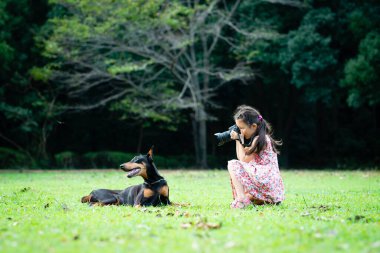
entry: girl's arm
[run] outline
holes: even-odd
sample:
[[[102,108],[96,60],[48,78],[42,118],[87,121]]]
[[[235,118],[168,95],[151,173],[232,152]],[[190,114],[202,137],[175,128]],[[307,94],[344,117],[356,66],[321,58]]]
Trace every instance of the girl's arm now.
[[[244,148],[241,144],[239,140],[240,136],[237,132],[233,131],[231,131],[230,136],[232,140],[235,140],[236,144],[236,155],[238,160],[243,161],[245,156]]]
[[[244,150],[246,154],[252,155],[253,153],[254,148],[256,145],[258,140],[258,136],[256,136],[249,147],[245,147]]]
[[[246,149],[249,147],[244,148],[242,144],[238,141],[236,141],[236,152],[238,160],[248,163],[249,162],[254,158],[254,154],[246,155]]]
[[[254,156],[253,154],[247,155],[245,154],[247,153],[249,148],[254,146],[255,145],[256,145],[258,137],[255,137],[255,138],[252,142],[251,146],[249,147],[244,148],[244,147],[239,140],[240,136],[242,139],[242,136],[241,136],[234,131],[233,131],[230,133],[231,139],[236,140],[236,153],[238,160],[248,163],[249,162],[254,158]]]
[[[243,161],[244,161],[245,154],[244,149],[240,142],[237,139],[236,142],[236,153],[238,160]]]
[[[254,153],[248,154],[252,148],[256,145],[258,140],[258,136],[256,136],[249,147],[243,147],[244,158],[243,161],[246,162],[250,162],[254,157]]]

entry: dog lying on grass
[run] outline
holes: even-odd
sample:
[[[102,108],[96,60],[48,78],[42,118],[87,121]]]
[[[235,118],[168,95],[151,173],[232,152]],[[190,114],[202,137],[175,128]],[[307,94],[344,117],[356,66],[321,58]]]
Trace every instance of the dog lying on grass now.
[[[141,176],[144,180],[144,184],[134,185],[122,190],[115,190],[101,189],[93,190],[89,195],[82,197],[81,202],[84,203],[88,203],[91,205],[120,205],[143,206],[147,206],[170,205],[171,203],[169,199],[169,188],[167,182],[159,173],[153,161],[153,146],[146,155],[141,155],[136,156],[128,162],[120,165],[120,168],[127,173],[127,177],[130,178],[137,176]]]

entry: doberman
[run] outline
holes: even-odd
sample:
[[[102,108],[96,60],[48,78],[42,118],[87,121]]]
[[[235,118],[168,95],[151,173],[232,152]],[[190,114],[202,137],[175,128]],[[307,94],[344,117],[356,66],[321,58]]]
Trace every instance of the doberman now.
[[[120,205],[143,206],[171,205],[169,198],[169,188],[167,182],[159,173],[153,161],[153,146],[146,155],[140,155],[136,156],[129,162],[121,164],[120,167],[123,171],[127,172],[127,177],[130,178],[137,176],[141,176],[144,180],[143,184],[131,186],[123,190],[117,190],[99,189],[92,191],[89,195],[82,197],[81,202],[86,204],[87,202],[91,205]]]

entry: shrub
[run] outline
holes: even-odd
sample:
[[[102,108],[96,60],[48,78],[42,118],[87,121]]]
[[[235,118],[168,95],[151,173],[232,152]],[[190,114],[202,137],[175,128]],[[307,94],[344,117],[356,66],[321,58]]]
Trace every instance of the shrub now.
[[[173,168],[182,168],[193,167],[195,164],[195,159],[193,156],[189,155],[169,156],[159,156],[155,155],[154,157],[154,161],[158,168],[170,169]]]
[[[134,153],[127,153],[116,151],[107,151],[89,152],[82,155],[76,154],[70,151],[66,151],[55,155],[57,168],[118,168],[121,163],[128,162],[137,154]],[[154,161],[159,169],[163,169],[194,168],[196,165],[194,156],[182,154],[184,155],[170,156],[166,156],[154,155]],[[226,166],[225,157],[215,156],[208,156],[208,164],[210,168],[221,168]]]
[[[30,159],[28,156],[21,152],[13,149],[4,147],[0,147],[0,168],[3,169],[8,169],[29,167],[35,167],[36,165],[35,161]]]
[[[126,153],[115,151],[101,151],[99,152],[91,152],[85,153],[82,157],[82,167],[91,168],[113,168],[117,167],[122,163],[126,162],[130,160],[135,156],[134,154]]]
[[[59,153],[54,156],[55,157],[56,165],[59,168],[74,168],[79,165],[79,159],[78,155],[73,152],[69,151],[66,151]]]

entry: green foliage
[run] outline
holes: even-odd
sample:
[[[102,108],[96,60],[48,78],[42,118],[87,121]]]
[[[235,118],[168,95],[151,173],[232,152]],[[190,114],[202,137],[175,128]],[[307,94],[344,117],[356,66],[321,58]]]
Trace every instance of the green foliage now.
[[[140,123],[145,128],[155,125],[159,128],[172,131],[176,131],[179,124],[185,122],[186,118],[177,107],[169,102],[171,98],[176,97],[177,93],[175,90],[175,83],[162,81],[163,82],[152,82],[145,88],[132,91],[130,95],[110,104],[110,111],[119,113],[121,120],[127,121],[133,119]],[[160,105],[155,106],[160,96],[163,101],[169,99],[169,101]],[[156,97],[153,100],[152,96]]]
[[[0,42],[0,57],[1,55],[0,62],[1,64],[5,70],[9,69],[8,65],[9,65],[14,58],[14,49],[5,42],[3,41],[4,42]]]
[[[35,161],[31,161],[29,157],[23,153],[19,151],[9,148],[4,147],[0,147],[0,169],[7,169],[24,168],[28,168],[28,169],[37,167]]]
[[[49,2],[53,5],[52,15],[37,39],[44,49],[44,55],[53,60],[42,69],[34,69],[33,73],[36,78],[43,80],[50,77],[62,92],[70,94],[71,88],[88,91],[84,96],[90,95],[96,103],[100,100],[106,100],[101,105],[111,104],[109,109],[122,113],[122,119],[138,118],[142,121],[165,122],[168,129],[175,130],[179,118],[178,108],[173,106],[171,99],[179,94],[175,82],[168,77],[169,71],[162,71],[162,62],[153,61],[150,54],[140,55],[134,50],[130,50],[130,45],[137,43],[148,47],[159,38],[154,38],[155,27],[162,27],[176,29],[183,28],[187,21],[187,16],[191,14],[191,9],[175,1],[169,4],[164,1],[136,1],[128,0],[120,1],[102,0],[95,3],[91,1],[74,1],[57,0]],[[103,90],[106,85],[115,86],[119,87],[116,96],[120,99],[110,99],[117,102],[112,104],[105,99]],[[186,41],[178,43],[179,48],[185,47]],[[163,78],[151,78],[156,75]],[[167,48],[172,45],[162,45]],[[93,82],[99,82],[96,86]]]
[[[0,92],[0,118],[4,123],[0,127],[0,131],[5,141],[6,145],[17,146],[18,149],[23,149],[24,153],[32,154],[36,158],[47,159],[46,142],[46,138],[49,134],[52,128],[50,124],[55,111],[52,108],[54,104],[54,95],[50,85],[45,85],[39,86],[39,82],[34,82],[30,76],[29,69],[36,76],[38,80],[43,80],[42,74],[37,72],[35,66],[43,62],[40,53],[34,44],[33,37],[38,31],[41,23],[45,22],[45,15],[47,11],[47,3],[44,1],[32,1],[23,0],[17,1],[5,0],[0,2],[0,81],[3,85]]]
[[[50,69],[46,67],[34,67],[30,69],[30,74],[33,78],[33,79],[37,81],[48,82],[49,78],[50,78],[52,73],[51,69]]]
[[[125,63],[122,65],[113,65],[108,68],[108,72],[112,74],[113,75],[117,75],[121,73],[128,73],[138,71],[145,71],[148,65],[154,63],[151,61],[147,61],[145,62],[139,62]],[[110,62],[110,60],[107,61]]]
[[[54,156],[57,168],[61,168],[65,169],[70,168],[76,168],[74,167],[78,166],[78,155],[73,152],[69,151],[65,151],[60,153],[59,153]]]
[[[71,151],[65,151],[55,155],[55,167],[58,168],[80,169],[103,168],[118,168],[121,163],[127,162],[131,160],[136,154],[131,153],[127,153],[116,151],[110,151],[88,152],[84,154],[78,154]],[[195,158],[191,155],[165,156],[154,155],[154,161],[156,165],[160,168],[170,169],[179,168],[188,168],[193,167],[195,163]],[[214,167],[218,167],[221,165],[217,163],[216,158],[213,157],[211,165]]]
[[[380,33],[376,32],[370,32],[361,42],[359,48],[359,53],[356,58],[349,60],[346,65],[344,70],[345,76],[342,81],[342,85],[349,88],[349,95],[347,99],[348,104],[353,107],[358,107],[364,104],[374,105],[379,104],[380,100]]]
[[[195,157],[191,155],[168,156],[161,156],[155,155],[154,157],[154,161],[158,168],[170,169],[183,168],[190,168],[194,166],[196,162],[195,161]]]
[[[1,30],[0,37],[0,66],[2,66],[2,68],[0,68],[0,74],[5,75],[6,72],[10,70],[11,64],[15,57],[15,50],[10,44],[9,46],[9,41],[11,36],[10,32],[7,28],[7,24],[8,24],[11,18],[11,17],[10,13],[6,10],[8,2],[6,1],[1,1],[0,4],[0,32]]]
[[[135,155],[133,154],[114,151],[101,151],[99,152],[91,152],[85,153],[82,157],[83,162],[81,167],[90,168],[117,168],[120,164],[131,160]]]
[[[188,136],[190,132],[185,120],[190,116],[189,110],[182,111],[171,103],[181,90],[177,80],[172,76],[174,69],[163,71],[161,65],[152,62],[152,55],[138,56],[125,50],[133,35],[138,35],[137,44],[146,46],[170,32],[173,36],[162,44],[162,50],[177,50],[183,56],[188,48],[195,44],[194,56],[198,62],[202,59],[202,41],[196,38],[178,36],[181,31],[188,29],[190,17],[205,9],[211,1],[203,1],[198,5],[186,5],[185,1],[147,0],[102,0],[98,1],[52,0],[49,8],[45,0],[27,1],[2,0],[0,4],[0,125],[1,145],[23,149],[22,155],[31,154],[39,164],[48,164],[52,150],[72,150],[76,144],[61,135],[74,135],[69,125],[59,123],[62,117],[69,119],[77,117],[68,113],[61,117],[59,106],[63,103],[73,107],[84,101],[97,102],[109,93],[109,86],[128,94],[108,104],[110,110],[100,115],[92,111],[76,122],[75,136],[86,135],[88,125],[106,132],[110,124],[120,120],[126,122],[125,128],[140,126],[144,127],[144,134],[158,138],[161,133],[168,134],[165,130],[182,131],[179,137]],[[315,165],[310,159],[318,156],[318,150],[323,150],[323,157],[331,164],[345,165],[378,162],[378,144],[373,136],[378,136],[379,76],[380,4],[376,1],[339,0],[329,1],[306,1],[307,6],[300,8],[283,4],[289,1],[253,1],[242,1],[232,21],[247,34],[241,35],[230,28],[223,31],[221,41],[210,60],[211,65],[227,69],[237,61],[245,61],[257,73],[256,79],[247,86],[223,87],[229,92],[217,94],[216,99],[223,107],[210,103],[206,110],[219,115],[220,122],[211,124],[224,124],[236,104],[245,103],[257,106],[274,124],[275,133],[284,140],[284,161],[288,152],[291,163],[306,160],[306,164]],[[90,148],[104,149],[104,141],[90,136],[81,142],[78,154],[68,153],[56,154],[56,161],[62,167],[93,166],[91,159],[96,160],[95,167],[111,167],[120,163],[119,158],[110,158],[111,154],[97,154],[85,160],[79,153],[86,153]],[[165,156],[165,152],[172,153],[170,141],[164,148],[163,157],[156,157],[162,166],[193,165],[191,155],[182,158]],[[76,73],[80,73],[67,86],[85,89],[86,82],[94,82],[100,85],[91,86],[86,96],[78,96],[69,101],[69,92],[62,89],[62,82]],[[11,151],[3,153],[24,167],[25,163],[17,154],[14,158]],[[357,124],[348,121],[358,110],[362,116]],[[83,77],[87,72],[87,63],[93,64],[94,70],[88,79]],[[218,157],[209,156],[209,164],[213,167],[222,155],[218,153]],[[225,80],[236,78],[242,72],[232,72],[225,75]],[[119,148],[121,140],[115,140],[113,144],[108,144],[107,149]],[[227,6],[218,5],[217,12],[222,11],[234,1],[226,1]],[[169,65],[184,60],[168,57]],[[67,71],[67,76],[57,76],[58,70]],[[162,33],[145,33],[159,28]],[[124,129],[112,134],[119,136],[124,134]],[[357,133],[366,128],[365,133],[358,138]],[[215,83],[211,78],[209,89],[213,89]],[[210,19],[206,23],[206,27],[216,20]],[[159,78],[154,81],[149,79],[157,74]],[[209,31],[199,26],[196,31]],[[142,77],[146,77],[147,82],[140,82]],[[213,43],[209,36],[206,43]],[[182,96],[189,95],[188,89]],[[322,125],[317,122],[329,122]],[[289,146],[287,142],[297,144]],[[157,101],[163,102],[158,107]]]
[[[323,9],[317,9],[309,11],[304,17],[300,26],[296,31],[289,32],[285,43],[285,49],[280,55],[282,67],[285,71],[291,73],[292,78],[291,81],[297,88],[306,87],[306,96],[309,101],[316,101],[321,100],[326,102],[331,100],[332,93],[334,90],[334,83],[330,76],[335,70],[337,63],[336,57],[337,53],[331,46],[331,38],[322,34],[329,29],[334,20],[335,16],[330,9],[325,8]]]
[[[380,10],[380,5],[374,1],[369,1],[356,3],[353,0],[352,3],[346,5],[347,11],[347,15],[345,16],[348,27],[354,36],[355,39],[359,41],[363,39],[372,31],[379,30],[380,21],[380,17],[378,14]]]
[[[256,252],[259,248],[261,253],[274,252],[377,252],[379,248],[379,203],[380,193],[378,185],[379,172],[371,171],[339,172],[333,171],[282,171],[286,192],[286,199],[280,206],[252,206],[244,210],[230,210],[229,205],[232,200],[229,175],[226,171],[159,171],[169,183],[171,202],[189,205],[185,206],[170,206],[139,208],[120,206],[90,207],[86,204],[80,203],[80,198],[97,188],[114,189],[123,189],[129,186],[142,183],[141,177],[126,179],[123,172],[108,170],[103,172],[81,172],[73,171],[30,173],[3,173],[0,178],[0,188],[1,192],[0,211],[3,217],[0,221],[0,226],[4,228],[0,236],[0,249],[8,253],[52,251],[57,252],[81,252],[85,249],[103,253],[123,251],[136,253],[177,252]],[[217,224],[212,230],[207,224]]]

